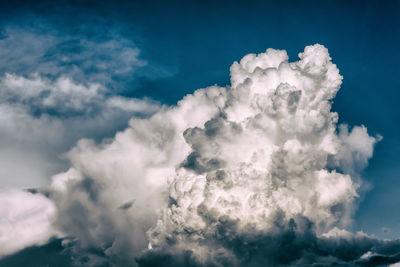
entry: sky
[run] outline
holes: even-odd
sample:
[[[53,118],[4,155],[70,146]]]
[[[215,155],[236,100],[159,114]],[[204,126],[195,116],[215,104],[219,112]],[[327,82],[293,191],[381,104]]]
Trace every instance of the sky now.
[[[113,259],[111,265],[122,266],[131,264],[119,247],[129,244],[137,252],[147,240],[143,232],[168,232],[166,228],[146,227],[156,216],[147,210],[160,210],[163,192],[168,191],[176,206],[186,203],[163,184],[152,180],[156,175],[174,176],[167,169],[173,166],[194,171],[195,175],[215,171],[201,160],[216,152],[207,145],[209,135],[185,130],[198,128],[207,130],[214,121],[222,130],[229,126],[218,120],[214,108],[207,102],[210,95],[219,94],[225,99],[242,97],[217,89],[183,98],[199,89],[213,86],[217,88],[238,88],[233,82],[241,75],[231,65],[250,53],[265,53],[268,48],[286,50],[290,62],[306,62],[298,55],[309,45],[320,44],[327,48],[343,79],[339,90],[327,100],[338,115],[338,122],[331,125],[343,144],[338,146],[337,167],[328,166],[352,177],[358,195],[345,210],[341,220],[349,222],[345,228],[354,234],[360,231],[369,235],[371,240],[396,239],[400,236],[399,196],[400,192],[400,124],[399,88],[400,34],[400,1],[217,1],[55,1],[14,1],[0,6],[0,183],[2,204],[35,199],[40,203],[40,209],[32,224],[49,225],[53,232],[37,232],[30,241],[0,252],[4,265],[19,266],[18,255],[58,255],[47,258],[50,265],[59,260],[68,263],[71,257],[87,259],[96,266],[104,255]],[[79,193],[82,188],[90,192],[89,199],[101,199],[105,210],[118,202],[123,211],[136,206],[146,210],[111,223],[106,216],[115,216],[114,211],[104,216],[104,225],[114,224],[109,235],[121,236],[134,224],[133,238],[144,239],[136,244],[123,239],[113,243],[110,236],[97,233],[89,235],[61,216],[69,216],[77,203],[87,196]],[[158,257],[149,252],[135,262],[144,267]],[[80,247],[91,248],[94,243],[102,245],[89,255],[76,255]],[[102,199],[103,190],[126,197],[122,203],[112,197]],[[233,105],[221,120],[235,121]],[[150,236],[151,242],[171,252],[170,246]],[[219,138],[212,141],[231,152],[236,151]],[[76,190],[74,197],[68,198],[59,192],[71,192],[73,186]],[[107,191],[105,187],[116,188],[127,186],[126,191]],[[170,184],[178,183],[186,174],[179,173]],[[131,183],[123,177],[130,175],[141,177]],[[68,181],[64,177],[78,177],[79,185]],[[179,235],[178,240],[190,247],[192,243]],[[140,181],[144,176],[152,187],[142,186]],[[237,162],[228,153],[224,161]],[[139,156],[139,160],[129,163],[129,158]],[[306,215],[315,224],[321,220]],[[104,251],[109,242],[114,250]],[[56,218],[51,223],[46,220],[49,215]],[[94,211],[98,205],[83,207]],[[181,145],[182,134],[188,147]],[[234,139],[248,146],[245,139]],[[339,127],[347,123],[348,132]],[[149,196],[144,195],[141,190],[149,190]],[[217,161],[216,166],[229,168]],[[132,197],[127,191],[134,187]],[[104,182],[97,185],[96,177]],[[1,216],[14,214],[11,210]],[[59,254],[61,247],[67,252]],[[79,222],[89,225],[91,221]]]

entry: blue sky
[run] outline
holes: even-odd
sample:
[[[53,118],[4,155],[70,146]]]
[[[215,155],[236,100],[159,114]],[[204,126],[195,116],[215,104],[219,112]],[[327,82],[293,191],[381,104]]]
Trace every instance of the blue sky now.
[[[223,86],[229,84],[229,66],[249,53],[262,53],[268,48],[286,49],[291,60],[297,60],[297,54],[307,45],[318,43],[327,47],[332,58],[344,78],[342,86],[334,100],[333,109],[339,113],[339,122],[351,125],[365,125],[372,136],[380,134],[384,137],[375,147],[374,155],[362,176],[372,187],[364,194],[355,214],[354,230],[361,230],[380,237],[393,238],[400,236],[400,164],[400,104],[400,71],[398,66],[400,41],[400,1],[219,1],[215,3],[211,1],[132,1],[40,1],[33,3],[26,1],[17,1],[12,3],[3,3],[0,8],[0,74],[13,73],[22,77],[28,77],[37,71],[51,83],[63,75],[78,83],[86,84],[96,82],[108,88],[106,92],[100,94],[101,99],[89,103],[91,109],[77,110],[61,104],[43,107],[31,99],[25,102],[34,118],[46,114],[61,121],[67,120],[70,126],[80,122],[77,117],[86,122],[93,116],[93,110],[102,109],[100,102],[115,96],[125,99],[141,99],[146,101],[146,112],[140,112],[136,109],[119,111],[102,122],[99,118],[100,131],[97,124],[80,132],[68,134],[63,143],[57,139],[53,145],[34,146],[31,151],[40,151],[45,159],[69,150],[79,138],[90,137],[98,140],[113,136],[116,131],[125,128],[130,116],[147,116],[163,105],[170,105],[197,89],[216,84]],[[67,162],[57,158],[50,166],[45,165],[36,176],[47,175],[65,170]],[[47,178],[33,182],[19,178],[18,187],[29,187],[46,184]],[[23,141],[16,141],[16,147],[22,146],[17,155],[27,146]],[[390,229],[389,233],[382,233],[382,227]],[[2,182],[2,186],[9,186],[9,182]],[[11,96],[8,101],[14,101]]]

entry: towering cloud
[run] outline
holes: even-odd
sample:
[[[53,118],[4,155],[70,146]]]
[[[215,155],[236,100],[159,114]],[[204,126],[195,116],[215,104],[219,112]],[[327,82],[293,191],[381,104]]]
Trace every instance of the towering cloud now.
[[[356,173],[364,167],[371,156],[376,139],[368,135],[365,127],[354,127],[350,132],[346,126],[336,127],[338,115],[331,111],[331,101],[340,87],[342,79],[336,66],[332,64],[327,49],[320,45],[307,46],[297,62],[289,63],[286,52],[269,49],[261,55],[247,55],[238,63],[234,63],[231,68],[231,86],[222,98],[219,112],[201,127],[187,128],[183,134],[191,149],[190,153],[176,171],[168,186],[169,204],[155,226],[149,232],[151,252],[140,261],[144,265],[158,258],[153,256],[159,253],[195,262],[201,265],[225,266],[240,265],[259,266],[286,264],[302,261],[305,253],[318,254],[322,248],[315,248],[314,243],[323,242],[330,237],[349,233],[337,229],[347,226],[350,222],[354,202],[360,183]],[[339,260],[345,260],[339,255],[329,255]],[[310,263],[317,260],[313,257]],[[358,239],[352,235],[350,239]]]
[[[55,175],[48,193],[58,211],[53,227],[64,236],[64,246],[74,254],[76,265],[95,266],[106,264],[121,266],[129,265],[152,266],[262,266],[325,264],[345,264],[393,263],[399,260],[398,254],[399,242],[377,240],[361,232],[354,234],[344,230],[350,225],[355,201],[362,182],[359,175],[372,156],[374,146],[380,137],[371,137],[364,126],[351,127],[337,124],[338,114],[331,111],[331,103],[343,80],[325,47],[319,45],[305,47],[299,61],[290,62],[285,51],[270,49],[260,55],[250,54],[231,66],[231,87],[214,86],[198,90],[182,99],[176,106],[162,109],[150,118],[132,118],[129,128],[116,134],[115,138],[99,144],[87,139],[82,140],[66,155],[72,166],[67,172]]]

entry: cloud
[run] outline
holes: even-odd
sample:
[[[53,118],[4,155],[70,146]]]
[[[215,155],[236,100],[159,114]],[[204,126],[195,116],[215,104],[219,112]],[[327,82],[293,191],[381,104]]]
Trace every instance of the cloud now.
[[[349,134],[348,125],[342,124],[344,125],[340,125],[340,130],[339,137],[342,141],[342,145],[338,154],[336,158],[339,162],[340,167],[344,172],[350,173],[354,176],[365,168],[368,164],[368,160],[372,157],[374,144],[382,139],[382,136],[379,135],[375,138],[368,135],[366,127],[363,125],[354,127]]]
[[[4,25],[2,32],[2,37],[0,41],[0,55],[3,59],[0,65],[0,73],[16,73],[20,75],[28,75],[36,73],[52,78],[67,76],[81,83],[86,82],[99,82],[103,84],[114,84],[118,80],[133,76],[137,70],[146,66],[147,62],[139,58],[140,51],[132,41],[121,36],[116,29],[101,30],[94,26],[89,29],[83,25],[69,32],[67,28],[63,30],[48,26],[49,22],[35,18],[30,21],[31,26]],[[97,18],[97,22],[101,25],[105,23]]]
[[[58,233],[51,227],[56,217],[56,208],[51,200],[39,194],[34,194],[20,190],[15,190],[11,189],[7,190],[2,189],[0,193],[0,257],[14,253],[26,247],[34,245],[43,245],[52,237]]]
[[[60,155],[71,148],[80,138],[91,138],[97,141],[113,136],[115,132],[126,127],[131,117],[148,117],[161,108],[161,104],[148,98],[140,99],[128,97],[143,77],[150,78],[169,76],[168,72],[161,67],[151,64],[141,57],[141,51],[132,39],[139,40],[134,36],[125,37],[122,28],[108,25],[109,21],[95,16],[79,18],[78,23],[71,23],[62,19],[44,19],[27,13],[22,19],[1,25],[0,42],[0,55],[2,59],[0,63],[0,122],[2,126],[0,130],[0,175],[1,179],[0,186],[24,188],[48,185],[50,175],[68,169],[68,164]]]
[[[145,101],[142,100],[125,98],[114,94],[99,83],[90,83],[86,86],[78,83],[67,77],[62,76],[54,81],[47,79],[35,74],[28,78],[8,73],[5,76],[0,78],[0,96],[3,98],[1,103],[16,106],[26,107],[30,113],[38,117],[42,115],[49,115],[68,118],[83,115],[94,115],[104,109],[118,109],[142,113],[146,115],[154,113],[158,108],[156,103],[149,100]]]
[[[249,55],[231,66],[231,87],[227,92],[225,103],[220,112],[201,127],[187,129],[183,134],[192,150],[170,182],[168,192],[172,200],[155,226],[149,231],[150,245],[155,253],[177,256],[190,255],[190,260],[199,264],[216,266],[235,265],[262,266],[268,265],[293,264],[298,261],[308,264],[316,260],[309,261],[303,257],[304,250],[320,255],[312,250],[312,243],[322,242],[320,249],[326,244],[320,240],[323,235],[336,227],[345,227],[350,224],[354,201],[358,196],[359,181],[353,174],[362,170],[371,156],[377,139],[368,135],[365,127],[355,127],[350,134],[343,125],[338,136],[336,132],[337,114],[330,111],[332,100],[340,86],[342,78],[330,57],[326,48],[320,45],[305,47],[304,52],[299,54],[300,61],[289,63],[285,52],[271,49],[260,55]],[[333,250],[326,252],[336,261],[353,260],[360,256],[356,253],[348,258],[337,255]],[[328,166],[328,158],[338,159],[332,165]]]
[[[45,192],[57,208],[57,216],[52,226],[64,236],[64,249],[74,256],[76,266],[232,266],[365,265],[378,263],[394,263],[398,260],[399,240],[379,240],[361,232],[353,233],[346,230],[351,224],[351,219],[362,183],[360,173],[366,166],[380,137],[370,137],[365,126],[337,126],[338,114],[331,111],[332,100],[340,87],[342,79],[326,48],[318,44],[305,48],[298,61],[290,62],[285,51],[270,49],[258,55],[250,54],[231,66],[231,85],[226,87],[213,86],[195,91],[171,107],[163,107],[151,117],[132,118],[128,128],[99,144],[90,139],[82,139],[65,156],[71,163],[70,170],[53,176],[51,185]],[[102,100],[114,107],[127,106],[126,99]],[[61,100],[58,105],[79,110],[80,104]],[[49,112],[45,102],[31,100],[44,112]],[[97,87],[86,93],[97,96],[101,89]],[[62,93],[55,91],[55,95],[62,98]]]
[[[99,139],[112,135],[116,130],[125,127],[131,116],[145,117],[151,115],[160,108],[160,104],[152,100],[127,98],[113,94],[110,90],[98,83],[89,83],[85,85],[76,82],[70,78],[62,76],[55,80],[49,79],[36,74],[29,77],[25,77],[14,74],[5,74],[0,80],[0,121],[2,126],[0,133],[2,150],[0,153],[1,165],[2,186],[32,187],[47,185],[50,175],[65,168],[65,164],[57,156],[69,149],[81,138],[88,137]]]
[[[164,206],[165,192],[168,177],[173,176],[175,167],[184,160],[190,150],[181,133],[189,127],[201,126],[209,118],[219,111],[212,100],[226,92],[223,88],[214,87],[207,90],[197,90],[194,95],[186,96],[178,105],[159,112],[148,119],[133,118],[130,122],[131,127],[117,134],[114,140],[98,146],[91,140],[81,140],[67,155],[73,167],[67,172],[56,175],[53,179],[51,198],[55,201],[59,214],[56,224],[65,235],[78,239],[72,241],[71,249],[83,258],[87,257],[89,250],[104,251],[104,256],[116,265],[135,264],[135,258],[149,244],[145,233],[156,221],[158,214],[158,210]],[[120,208],[127,207],[125,203],[131,203],[130,208]]]
[[[28,12],[15,21],[11,20],[0,25],[0,55],[2,59],[0,63],[0,75],[7,73],[13,73],[25,77],[37,73],[42,76],[53,80],[63,76],[70,78],[78,83],[84,84],[91,83],[100,83],[116,92],[130,94],[139,87],[143,81],[169,77],[176,73],[176,66],[170,63],[166,65],[142,56],[142,50],[139,46],[142,42],[140,34],[134,33],[129,29],[100,16],[93,15],[77,16],[74,21],[61,16],[43,18]]]

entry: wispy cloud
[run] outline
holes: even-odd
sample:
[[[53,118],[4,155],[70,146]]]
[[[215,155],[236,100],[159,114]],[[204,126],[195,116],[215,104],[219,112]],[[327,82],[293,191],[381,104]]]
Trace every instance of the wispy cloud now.
[[[34,20],[34,26],[4,25],[0,42],[0,55],[3,59],[0,65],[0,73],[15,73],[21,75],[29,75],[35,73],[52,78],[57,78],[61,76],[67,76],[78,82],[98,82],[111,85],[120,80],[132,80],[136,76],[135,71],[147,65],[145,60],[139,59],[140,51],[134,42],[121,36],[116,30],[100,31],[101,25],[90,27],[91,31],[83,27],[78,29],[74,32],[68,31],[67,33],[48,26],[49,22],[42,21],[38,22]]]

